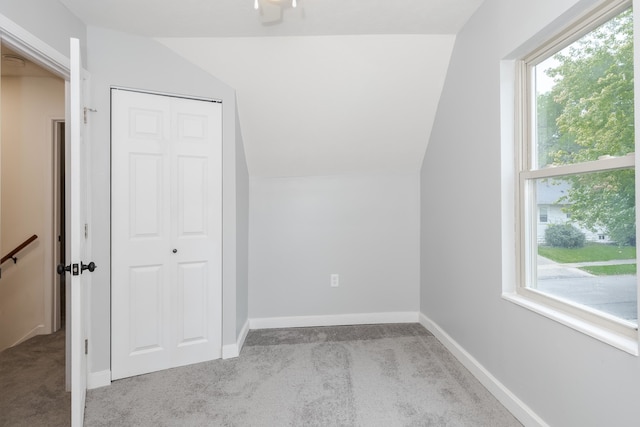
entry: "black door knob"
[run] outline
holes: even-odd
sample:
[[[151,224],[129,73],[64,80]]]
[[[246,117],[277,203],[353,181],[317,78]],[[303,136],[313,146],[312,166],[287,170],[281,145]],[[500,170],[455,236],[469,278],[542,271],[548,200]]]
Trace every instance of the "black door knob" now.
[[[177,249],[173,249],[172,251],[174,254],[178,252],[178,250]]]
[[[84,264],[82,261],[81,264],[81,272],[84,272],[85,270],[89,270],[89,272],[94,272],[97,267],[94,262],[90,262],[89,264]]]
[[[70,272],[71,270],[71,265],[66,266],[63,264],[58,264],[56,270],[59,275],[64,275],[65,273],[66,272]]]

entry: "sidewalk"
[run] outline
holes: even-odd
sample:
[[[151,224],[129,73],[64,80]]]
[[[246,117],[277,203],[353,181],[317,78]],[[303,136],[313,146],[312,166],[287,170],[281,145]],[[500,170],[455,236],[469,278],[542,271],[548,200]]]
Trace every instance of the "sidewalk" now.
[[[633,259],[624,259],[620,260],[601,261],[591,262],[573,263],[559,264],[568,267],[575,267],[598,266],[614,265],[629,264],[635,264],[637,260]]]
[[[547,258],[538,255],[537,260],[537,276],[538,280],[557,279],[574,278],[589,277],[593,277],[592,274],[579,269],[580,264],[563,264],[557,263]]]
[[[547,258],[538,255],[537,259],[538,271],[538,279],[559,278],[584,277],[593,277],[593,275],[585,271],[579,269],[580,267],[613,265],[628,264],[635,264],[637,260],[633,259],[616,260],[592,262],[572,263],[557,263]]]

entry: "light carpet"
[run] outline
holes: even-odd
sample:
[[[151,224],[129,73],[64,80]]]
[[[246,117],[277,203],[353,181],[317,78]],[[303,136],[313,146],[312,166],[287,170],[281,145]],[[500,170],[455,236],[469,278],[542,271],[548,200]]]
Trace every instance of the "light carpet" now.
[[[250,332],[240,356],[235,359],[213,361],[115,381],[110,387],[88,391],[85,418],[85,426],[516,426],[521,425],[433,336],[419,324],[403,324],[257,330]]]

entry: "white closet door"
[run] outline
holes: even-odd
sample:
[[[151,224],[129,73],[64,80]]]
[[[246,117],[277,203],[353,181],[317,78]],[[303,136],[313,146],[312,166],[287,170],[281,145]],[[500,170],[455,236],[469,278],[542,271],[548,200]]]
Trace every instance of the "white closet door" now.
[[[221,103],[113,89],[112,94],[112,378],[116,379],[213,359],[221,357]]]

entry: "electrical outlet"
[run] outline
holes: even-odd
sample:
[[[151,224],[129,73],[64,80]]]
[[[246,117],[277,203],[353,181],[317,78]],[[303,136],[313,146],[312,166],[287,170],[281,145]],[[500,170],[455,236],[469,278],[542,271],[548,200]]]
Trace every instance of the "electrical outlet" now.
[[[330,279],[330,283],[331,287],[338,287],[339,285],[339,274],[331,274]]]

